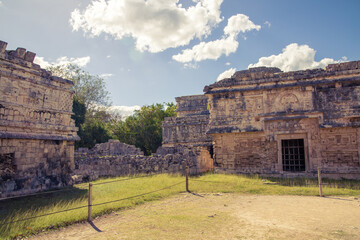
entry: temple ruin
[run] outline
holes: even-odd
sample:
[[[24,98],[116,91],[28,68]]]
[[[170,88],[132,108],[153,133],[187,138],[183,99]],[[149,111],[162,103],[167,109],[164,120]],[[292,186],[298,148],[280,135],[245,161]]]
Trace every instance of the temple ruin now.
[[[71,176],[74,165],[74,141],[78,140],[77,131],[74,122],[71,118],[73,93],[71,89],[73,83],[68,80],[53,76],[48,71],[33,63],[35,53],[30,52],[23,48],[19,48],[10,51],[6,49],[7,43],[0,40],[0,196],[24,194],[66,185],[71,183]]]
[[[276,176],[315,176],[319,166],[326,177],[360,179],[360,61],[349,62],[329,65],[324,69],[316,69],[300,71],[284,72],[277,68],[259,67],[237,72],[230,78],[222,80],[205,87],[203,96],[190,96],[177,98],[178,106],[180,113],[183,109],[186,115],[180,114],[177,118],[167,119],[164,123],[164,145],[174,145],[179,144],[197,146],[204,144],[213,148],[212,154],[215,172],[258,174]]]

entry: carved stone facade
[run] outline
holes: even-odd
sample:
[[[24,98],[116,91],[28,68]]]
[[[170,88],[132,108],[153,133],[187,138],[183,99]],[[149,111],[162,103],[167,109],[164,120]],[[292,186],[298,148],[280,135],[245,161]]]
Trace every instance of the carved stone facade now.
[[[74,166],[74,141],[78,139],[74,122],[71,118],[73,93],[71,89],[73,82],[53,76],[48,71],[41,69],[39,65],[33,63],[36,54],[22,48],[12,51],[6,50],[7,43],[0,41],[0,196],[23,194],[61,186],[71,183],[71,173]]]
[[[360,61],[350,62],[330,65],[323,69],[319,69],[290,72],[282,72],[276,68],[268,68],[262,67],[236,72],[231,78],[222,80],[204,88],[204,92],[208,99],[210,113],[207,134],[212,136],[214,148],[214,165],[217,170],[236,173],[244,173],[272,175],[301,176],[314,176],[319,166],[323,173],[330,177],[337,177],[360,178]]]
[[[162,126],[163,130],[163,147],[189,148],[193,149],[197,154],[197,163],[198,173],[209,171],[213,169],[212,148],[212,136],[206,135],[209,119],[209,115],[207,97],[204,95],[195,95],[193,96],[176,97],[177,105],[177,117],[170,117],[165,119]]]

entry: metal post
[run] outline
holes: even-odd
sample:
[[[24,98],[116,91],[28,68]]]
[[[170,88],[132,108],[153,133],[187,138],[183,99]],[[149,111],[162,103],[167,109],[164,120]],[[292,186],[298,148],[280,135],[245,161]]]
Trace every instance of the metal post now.
[[[93,187],[92,183],[89,183],[88,201],[88,220],[89,222],[92,221],[92,216],[91,218],[92,212],[92,185]]]
[[[186,191],[189,192],[190,192],[189,189],[188,182],[189,168],[187,164],[185,169],[186,181]]]
[[[323,197],[322,186],[321,170],[321,169],[322,168],[318,167],[318,181],[319,187],[320,197]]]

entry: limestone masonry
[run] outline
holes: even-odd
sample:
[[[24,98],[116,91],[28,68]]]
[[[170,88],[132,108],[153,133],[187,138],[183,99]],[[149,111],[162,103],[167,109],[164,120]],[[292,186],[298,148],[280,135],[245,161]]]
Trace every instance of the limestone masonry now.
[[[230,78],[222,80],[204,88],[205,95],[177,97],[178,117],[168,118],[163,122],[163,146],[188,146],[202,149],[203,153],[207,152],[209,157],[202,158],[201,164],[220,172],[258,174],[274,176],[316,176],[318,166],[325,176],[335,178],[343,177],[360,179],[360,61],[356,61],[329,65],[324,69],[284,72],[277,68],[271,68],[261,67],[237,72]]]
[[[360,61],[355,61],[330,65],[323,69],[288,72],[282,72],[276,68],[255,68],[235,73],[231,78],[222,80],[204,88],[204,92],[208,99],[210,114],[207,132],[213,139],[214,151],[214,166],[219,171],[242,173],[254,173],[293,176],[297,175],[308,176],[314,176],[318,167],[330,177],[339,177],[360,178],[359,156],[360,144]]]
[[[117,140],[110,140],[106,143],[98,144],[92,149],[83,148],[79,149],[75,152],[75,168],[73,178],[75,182],[91,181],[100,177],[117,176],[121,176],[145,173],[143,174],[164,173],[184,173],[186,164],[187,166],[188,164],[191,174],[196,174],[200,172],[198,161],[200,153],[195,149],[180,146],[174,147],[159,147],[156,153],[151,156],[145,156],[141,150],[133,146],[122,143]]]
[[[6,50],[7,43],[0,41],[0,196],[6,196],[12,194],[23,194],[56,187],[60,187],[71,183],[71,174],[74,167],[74,141],[78,139],[74,122],[71,118],[73,93],[71,89],[73,82],[53,76],[48,71],[41,69],[39,65],[33,63],[35,53],[30,52],[23,48],[18,48],[14,51]]]

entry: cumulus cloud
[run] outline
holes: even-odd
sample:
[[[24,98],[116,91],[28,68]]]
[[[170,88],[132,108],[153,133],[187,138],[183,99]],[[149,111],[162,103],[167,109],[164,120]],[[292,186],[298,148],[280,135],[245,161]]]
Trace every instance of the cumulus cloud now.
[[[237,36],[240,32],[244,33],[248,31],[255,30],[259,31],[261,28],[261,26],[259,25],[255,25],[249,18],[249,17],[243,14],[238,14],[233,16],[228,19],[228,23],[226,27],[224,28],[224,32],[226,35],[233,36]]]
[[[201,42],[197,45],[193,46],[193,48],[189,49],[183,50],[181,54],[174,55],[172,58],[179,62],[185,63],[194,61],[197,62],[204,60],[211,59],[215,60],[219,58],[224,53],[227,57],[231,53],[235,52],[238,46],[238,42],[232,36],[227,38],[219,39],[214,41],[206,42]]]
[[[42,68],[46,68],[46,67],[62,65],[69,64],[74,64],[80,66],[78,67],[83,67],[87,65],[90,61],[90,56],[83,57],[77,58],[70,58],[65,56],[61,57],[60,57],[53,62],[46,61],[44,58],[45,57],[40,57],[36,56],[34,62],[34,63],[39,64]]]
[[[219,81],[226,78],[230,78],[236,71],[236,69],[235,68],[231,68],[227,70],[222,73],[218,76],[217,81]]]
[[[134,106],[111,106],[107,108],[107,111],[111,113],[115,114],[121,117],[123,120],[132,115],[133,115],[134,111],[136,110],[140,110],[141,107],[136,105]]]
[[[330,58],[324,58],[317,62],[315,59],[316,50],[312,49],[307,45],[299,45],[296,43],[292,43],[285,47],[280,54],[276,55],[272,55],[267,57],[261,57],[257,63],[248,65],[248,68],[264,66],[269,67],[277,67],[284,71],[293,71],[306,69],[321,68],[325,68],[328,64],[337,63],[342,60],[336,61]]]
[[[185,49],[180,53],[171,57],[175,60],[179,62],[185,63],[194,61],[197,62],[209,59],[216,60],[223,54],[227,56],[232,53],[236,52],[238,45],[237,37],[239,33],[243,32],[242,33],[253,30],[260,30],[261,26],[255,24],[249,20],[249,17],[243,14],[238,14],[229,18],[227,25],[224,29],[224,34],[222,38],[214,41],[206,42],[201,42],[190,49]]]
[[[269,21],[265,21],[264,24],[268,26],[269,29],[271,27],[271,23]]]
[[[213,27],[217,25],[222,19],[220,9],[223,0],[193,0],[193,5],[187,8],[183,8],[181,4],[176,0],[94,0],[82,11],[76,8],[71,14],[70,23],[75,31],[82,30],[92,36],[98,36],[102,33],[108,34],[118,39],[128,36],[133,37],[136,41],[136,47],[139,51],[160,52],[168,48],[173,48],[186,45],[194,38],[200,39],[209,35]]]

